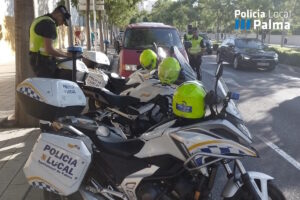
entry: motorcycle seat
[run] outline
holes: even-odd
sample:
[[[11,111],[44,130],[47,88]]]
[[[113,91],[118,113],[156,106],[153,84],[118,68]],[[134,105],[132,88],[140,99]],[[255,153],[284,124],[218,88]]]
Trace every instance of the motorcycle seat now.
[[[138,153],[142,148],[144,146],[144,142],[138,139],[128,139],[130,140],[126,140],[118,142],[106,142],[102,140],[100,140],[98,148],[107,153],[108,153],[123,157],[131,157]]]
[[[101,126],[97,129],[96,133],[98,141],[96,145],[98,148],[107,153],[112,154],[119,156],[126,157],[130,157],[134,156],[134,154],[138,153],[144,145],[144,142],[138,139],[131,139],[129,140],[122,137],[119,129],[112,127],[105,126]]]
[[[96,99],[105,104],[110,105],[121,108],[130,106],[139,103],[140,101],[139,99],[131,96],[124,96],[115,94],[104,88],[96,88],[88,86],[83,86],[83,88],[84,92]]]

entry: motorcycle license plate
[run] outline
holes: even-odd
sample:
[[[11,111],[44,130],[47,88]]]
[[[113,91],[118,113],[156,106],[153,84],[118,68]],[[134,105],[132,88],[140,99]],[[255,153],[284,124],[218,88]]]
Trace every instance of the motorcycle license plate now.
[[[269,66],[269,63],[263,62],[258,62],[257,65],[260,66]]]
[[[101,88],[105,87],[105,82],[101,76],[100,74],[94,73],[89,73],[88,76],[85,81],[87,86],[91,86],[97,88]]]

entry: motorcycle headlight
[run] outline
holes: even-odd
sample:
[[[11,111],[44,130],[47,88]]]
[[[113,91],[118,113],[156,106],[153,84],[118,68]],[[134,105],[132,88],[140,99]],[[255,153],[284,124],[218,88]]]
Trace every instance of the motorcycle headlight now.
[[[246,136],[252,140],[252,136],[250,132],[246,126],[244,124],[240,123],[237,125],[237,126],[239,130],[245,134]]]
[[[246,55],[242,55],[242,58],[245,60],[249,60],[250,58],[250,56]]]
[[[125,70],[128,71],[136,71],[137,69],[137,65],[130,64],[132,65],[128,64],[125,64]]]

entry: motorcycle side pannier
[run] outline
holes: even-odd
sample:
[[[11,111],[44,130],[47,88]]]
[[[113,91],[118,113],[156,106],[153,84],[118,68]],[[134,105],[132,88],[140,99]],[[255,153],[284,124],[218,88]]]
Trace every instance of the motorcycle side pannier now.
[[[70,81],[57,79],[41,78],[29,78],[20,83],[17,87],[17,95],[22,108],[26,111],[25,112],[39,119],[51,121],[59,117],[66,116],[75,116],[80,114],[84,108],[86,104],[86,100],[85,96],[79,86],[75,83]]]
[[[30,185],[51,192],[66,196],[76,192],[79,188],[83,180],[91,162],[91,153],[83,141],[79,139],[48,133],[41,133],[24,167],[25,176]]]

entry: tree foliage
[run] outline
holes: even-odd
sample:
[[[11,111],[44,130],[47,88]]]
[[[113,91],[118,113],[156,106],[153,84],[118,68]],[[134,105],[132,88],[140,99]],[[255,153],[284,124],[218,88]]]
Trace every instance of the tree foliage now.
[[[300,30],[300,0],[259,0],[261,1],[253,0],[182,0],[173,1],[171,0],[157,0],[150,13],[141,12],[136,14],[131,20],[131,22],[136,22],[143,21],[145,16],[149,21],[161,22],[175,26],[181,30],[185,30],[187,25],[191,24],[198,27],[201,31],[230,32],[234,30],[234,10],[239,9],[243,11],[250,10],[256,11],[259,10],[268,13],[268,11],[292,11],[292,18],[288,19],[291,23],[291,26]],[[277,18],[278,22],[283,19]]]
[[[128,24],[131,18],[137,11],[137,3],[141,1],[142,0],[105,0],[105,11],[108,16],[108,19],[110,24],[114,24],[120,26],[124,26]]]

